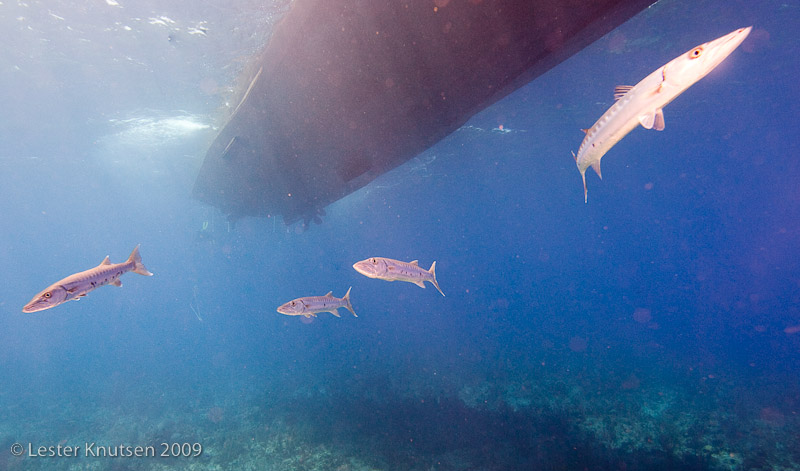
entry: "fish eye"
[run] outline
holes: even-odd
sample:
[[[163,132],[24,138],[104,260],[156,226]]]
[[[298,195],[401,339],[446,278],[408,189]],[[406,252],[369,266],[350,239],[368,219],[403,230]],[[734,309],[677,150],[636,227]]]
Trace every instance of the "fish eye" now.
[[[376,258],[372,258],[371,261],[371,263],[376,264],[377,262]]]
[[[701,56],[703,52],[703,48],[699,46],[689,52],[689,59],[693,59],[697,58]]]
[[[49,292],[45,292],[43,296],[46,298],[50,298],[51,297],[51,293]]]
[[[291,303],[291,306],[295,306],[296,304],[295,300],[294,302],[293,300]]]

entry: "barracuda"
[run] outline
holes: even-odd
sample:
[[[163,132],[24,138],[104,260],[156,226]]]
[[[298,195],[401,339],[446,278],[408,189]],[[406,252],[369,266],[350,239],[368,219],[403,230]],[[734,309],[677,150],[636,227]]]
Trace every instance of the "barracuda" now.
[[[404,281],[413,283],[425,289],[425,281],[429,282],[444,296],[445,296],[438,284],[435,274],[435,268],[436,264],[435,260],[428,271],[420,267],[417,260],[410,262],[404,262],[392,259],[380,257],[373,257],[353,264],[353,268],[361,274],[370,278],[379,279],[387,281]]]
[[[323,296],[313,296],[298,298],[284,304],[277,308],[278,312],[285,315],[310,317],[322,312],[329,312],[337,317],[341,317],[338,313],[338,309],[343,307],[347,309],[356,317],[358,317],[353,308],[350,301],[350,287],[342,298],[337,298],[332,295],[332,291]]]
[[[154,275],[146,269],[142,262],[138,244],[124,263],[111,264],[108,255],[97,267],[71,275],[55,283],[34,297],[22,310],[25,314],[52,308],[71,300],[78,300],[89,292],[101,286],[112,284],[119,287],[123,286],[120,280],[121,275],[128,272],[132,272],[146,276]]]
[[[719,38],[696,47],[659,68],[634,86],[620,86],[615,89],[615,102],[588,131],[576,155],[572,153],[583,180],[585,201],[588,201],[585,172],[591,166],[601,179],[600,158],[639,124],[648,129],[663,130],[665,126],[662,109],[679,95],[710,72],[734,51],[749,34],[752,27],[739,29]]]

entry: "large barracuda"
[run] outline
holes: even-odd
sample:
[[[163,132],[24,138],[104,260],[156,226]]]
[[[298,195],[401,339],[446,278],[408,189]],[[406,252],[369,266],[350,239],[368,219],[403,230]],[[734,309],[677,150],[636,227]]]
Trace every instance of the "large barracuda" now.
[[[436,280],[435,270],[436,262],[433,262],[430,269],[426,270],[418,265],[418,261],[406,262],[380,257],[373,257],[356,263],[352,267],[359,273],[370,278],[379,279],[387,281],[403,281],[413,283],[425,289],[425,281],[430,282],[445,297]]]
[[[286,224],[319,222],[324,208],[414,157],[452,133],[478,113],[544,73],[653,4],[655,0],[417,0],[292,0],[281,19],[270,30],[264,49],[249,60],[235,88],[239,99],[231,102],[230,113],[207,152],[192,192],[197,199],[217,207],[232,220],[248,217],[281,217]]]
[[[712,41],[699,45],[656,70],[634,86],[618,86],[615,90],[616,101],[587,132],[575,159],[583,180],[585,203],[588,199],[585,175],[587,168],[592,167],[601,179],[600,158],[639,124],[648,129],[663,130],[665,126],[662,109],[692,85],[704,77],[732,53],[750,33],[752,27],[739,29]]]
[[[24,307],[22,311],[28,313],[40,311],[51,308],[71,300],[78,300],[94,289],[108,284],[112,284],[119,287],[123,286],[120,280],[121,275],[130,271],[146,276],[154,275],[146,269],[142,262],[138,244],[124,263],[111,264],[108,255],[97,267],[71,275],[53,284],[37,295]]]
[[[323,296],[313,296],[298,298],[284,304],[277,308],[278,312],[285,315],[296,316],[304,316],[308,318],[322,312],[329,312],[339,318],[338,309],[343,307],[347,309],[356,317],[358,317],[353,308],[350,301],[350,287],[342,298],[337,298],[332,295],[332,291]]]

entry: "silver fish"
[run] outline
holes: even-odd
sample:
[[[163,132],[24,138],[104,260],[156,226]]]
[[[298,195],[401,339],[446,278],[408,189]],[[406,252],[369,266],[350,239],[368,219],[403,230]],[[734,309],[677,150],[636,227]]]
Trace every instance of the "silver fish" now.
[[[33,298],[22,310],[26,314],[51,308],[71,300],[78,300],[94,289],[107,284],[112,284],[116,286],[122,286],[120,279],[121,275],[130,271],[146,276],[154,275],[146,269],[142,262],[138,244],[124,263],[111,264],[108,255],[97,267],[71,275],[53,284]]]
[[[316,313],[329,312],[339,318],[338,309],[343,307],[347,309],[356,317],[358,317],[353,308],[350,301],[350,286],[343,298],[337,298],[332,295],[332,291],[323,296],[313,296],[297,298],[284,304],[277,308],[278,312],[285,315],[294,316],[316,317]]]
[[[588,167],[592,167],[601,179],[600,161],[604,154],[638,125],[640,124],[646,129],[663,130],[665,126],[662,109],[692,85],[704,77],[732,53],[750,33],[752,27],[739,29],[719,38],[696,47],[656,70],[634,86],[618,86],[615,90],[615,102],[590,129],[585,131],[586,135],[578,151],[577,156],[573,155],[583,180],[585,201],[587,201],[587,193],[585,173]]]
[[[404,281],[413,283],[425,289],[425,281],[429,282],[444,296],[445,296],[438,284],[435,274],[435,270],[436,262],[434,261],[429,270],[425,270],[418,265],[418,261],[406,262],[380,257],[372,257],[354,264],[353,268],[361,274],[370,278],[379,279],[387,281]]]

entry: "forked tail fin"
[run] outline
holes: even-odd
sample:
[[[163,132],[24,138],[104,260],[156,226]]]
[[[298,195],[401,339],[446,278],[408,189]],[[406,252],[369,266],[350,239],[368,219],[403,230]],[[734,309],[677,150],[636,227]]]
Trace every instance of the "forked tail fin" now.
[[[578,164],[578,168],[581,174],[583,182],[585,201],[585,203],[588,203],[588,194],[585,177],[585,169],[582,170]],[[577,166],[577,158],[576,154],[573,151],[572,154]]]
[[[358,317],[354,310],[350,301],[350,291],[352,287],[349,287],[346,293],[342,299],[346,302],[345,307],[356,317]]]
[[[445,296],[441,289],[440,288],[436,279],[435,270],[436,262],[434,261],[428,271],[431,274],[432,278],[431,282],[440,293],[443,296]]]
[[[132,262],[134,263],[134,267],[132,271],[138,274],[146,276],[152,276],[154,273],[149,272],[143,264],[141,257],[139,253],[139,245],[137,245],[129,256],[128,261],[129,263]]]
[[[583,182],[584,193],[585,199],[585,204],[588,203],[588,192],[586,184],[585,172],[584,170],[581,174]]]

